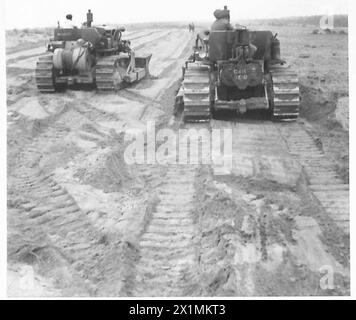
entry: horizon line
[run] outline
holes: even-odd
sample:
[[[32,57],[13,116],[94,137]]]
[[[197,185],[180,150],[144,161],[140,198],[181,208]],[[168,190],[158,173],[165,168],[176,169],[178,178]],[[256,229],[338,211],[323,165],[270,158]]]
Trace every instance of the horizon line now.
[[[300,16],[302,15],[292,16],[286,16],[267,18],[261,18],[239,19],[230,19],[233,21],[237,20],[242,21],[264,21],[275,20],[292,19],[303,18],[322,17],[324,14],[313,14],[309,15]],[[187,20],[181,20],[161,21],[157,21],[147,20],[149,21],[123,22],[119,24],[120,25],[125,24],[129,25],[136,24],[143,24],[150,23],[154,24],[165,23],[167,24],[172,23],[184,23],[191,22],[191,19]],[[13,27],[7,28],[5,25],[5,30],[8,31],[16,29],[35,29],[39,28],[40,29],[53,28],[55,25],[42,26],[22,27]],[[201,20],[193,20],[194,23],[212,23],[214,20],[205,20],[199,19]],[[118,25],[118,23],[114,22],[106,22],[101,24],[97,24],[97,26],[104,25]],[[347,16],[348,18],[349,13],[340,13],[333,16]]]

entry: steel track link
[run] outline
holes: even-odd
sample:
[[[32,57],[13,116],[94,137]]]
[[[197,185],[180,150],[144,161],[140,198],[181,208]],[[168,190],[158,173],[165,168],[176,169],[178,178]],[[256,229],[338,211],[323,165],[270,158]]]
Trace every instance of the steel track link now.
[[[273,107],[272,116],[274,120],[288,121],[292,121],[297,119],[299,115],[300,96],[299,91],[299,86],[298,75],[289,67],[282,65],[274,65],[269,69],[272,75],[273,87]]]
[[[95,68],[96,80],[96,86],[99,91],[117,91],[119,88],[121,78],[117,69],[116,71],[115,63],[119,56],[119,55],[102,58],[99,60]]]
[[[210,102],[210,93],[209,88],[210,84],[209,77],[209,66],[203,65],[198,62],[188,62],[184,74],[184,79],[182,84],[184,109],[183,112],[183,118],[185,122],[209,122],[211,117]]]
[[[56,91],[56,89],[54,79],[53,56],[54,55],[50,54],[39,58],[36,65],[35,73],[35,77],[36,83],[38,90],[42,93],[52,93]]]

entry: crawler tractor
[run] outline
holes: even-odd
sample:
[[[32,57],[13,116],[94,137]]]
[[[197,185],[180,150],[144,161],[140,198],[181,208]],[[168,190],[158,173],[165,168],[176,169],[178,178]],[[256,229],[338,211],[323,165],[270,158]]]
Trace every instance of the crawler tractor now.
[[[148,66],[151,55],[136,57],[134,52],[130,47],[130,42],[122,39],[122,34],[126,28],[110,28],[106,26],[92,26],[93,16],[89,9],[86,22],[82,27],[62,28],[59,25],[54,31],[54,38],[50,40],[47,48],[48,54],[39,58],[37,63],[35,76],[38,89],[42,93],[54,92],[69,85],[78,84],[94,84],[99,91],[116,91],[126,84],[133,83],[140,80],[149,74]]]
[[[251,31],[244,27],[230,27],[226,30],[215,30],[205,31],[204,36],[198,35],[196,41],[193,53],[183,68],[183,81],[176,100],[179,106],[183,105],[183,118],[185,122],[196,122],[209,121],[212,115],[217,115],[220,110],[231,110],[241,115],[251,110],[266,110],[274,120],[295,120],[299,113],[299,87],[297,74],[280,58],[280,43],[276,36],[269,31]],[[230,13],[225,6],[226,11],[229,20]]]

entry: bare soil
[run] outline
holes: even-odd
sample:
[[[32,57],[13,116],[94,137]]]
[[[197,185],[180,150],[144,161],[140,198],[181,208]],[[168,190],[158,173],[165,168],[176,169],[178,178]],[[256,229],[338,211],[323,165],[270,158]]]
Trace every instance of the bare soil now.
[[[190,53],[194,37],[187,29],[178,26],[130,27],[128,35],[138,53],[153,53],[150,68],[152,76],[115,94],[98,94],[93,90],[83,88],[73,89],[51,95],[37,93],[34,80],[34,67],[47,36],[43,34],[7,34],[8,171],[8,295],[15,296],[276,296],[350,295],[349,205],[348,96],[348,34],[313,34],[314,26],[284,26],[274,25],[251,25],[251,28],[269,29],[279,34],[283,55],[296,69],[300,77],[301,97],[301,116],[297,123],[287,124],[273,123],[267,119],[230,119],[212,120],[210,124],[184,125],[178,113],[174,118],[174,99],[180,83],[181,67]],[[128,142],[123,138],[126,129],[146,130],[147,121],[155,121],[156,128],[187,129],[231,128],[233,136],[233,165],[230,175],[217,175],[219,168],[204,164],[187,166],[150,164],[129,166],[124,160],[124,152]],[[322,286],[326,272],[332,270],[331,286]]]

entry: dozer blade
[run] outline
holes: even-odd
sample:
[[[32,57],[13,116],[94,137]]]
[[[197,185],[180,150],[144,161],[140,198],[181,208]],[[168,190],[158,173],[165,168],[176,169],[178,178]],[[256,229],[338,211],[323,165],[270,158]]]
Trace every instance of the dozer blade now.
[[[151,59],[152,55],[153,54],[148,54],[150,55],[135,57],[134,66],[132,62],[132,65],[127,69],[130,71],[122,70],[122,74],[123,80],[127,83],[132,83],[137,82],[146,77],[149,76],[149,63]]]
[[[135,59],[135,68],[140,68],[145,70],[145,76],[148,76],[149,74],[149,64],[152,57],[152,54],[148,54],[150,55],[136,56]]]
[[[99,91],[118,91],[123,87],[125,83],[130,84],[139,81],[145,77],[149,75],[149,63],[152,55],[150,55],[135,57],[135,61],[132,63],[130,56],[126,54],[121,54],[102,58],[97,62],[95,73],[96,77],[96,86]]]
[[[210,107],[209,72],[209,67],[201,64],[197,62],[189,62],[186,66],[184,73],[184,79],[182,84],[182,88],[183,94],[182,93],[184,107],[183,114],[183,120],[186,122],[206,122],[210,121],[211,115]]]

